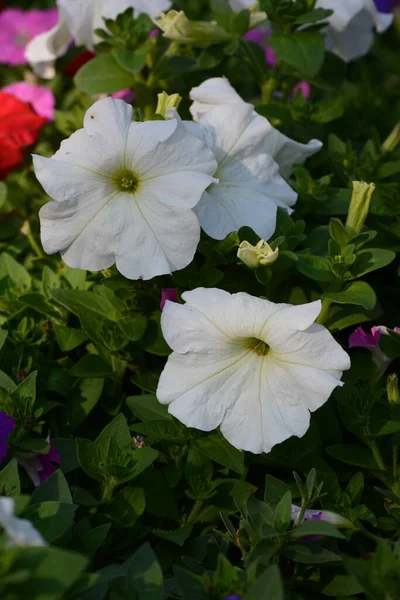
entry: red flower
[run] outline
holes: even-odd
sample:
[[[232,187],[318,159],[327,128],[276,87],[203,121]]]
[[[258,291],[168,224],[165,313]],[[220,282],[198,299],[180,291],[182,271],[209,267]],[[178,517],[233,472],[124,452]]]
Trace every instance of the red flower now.
[[[24,147],[34,144],[37,140],[40,130],[47,121],[47,119],[36,114],[30,105],[6,93],[0,91],[0,180],[5,178],[9,171],[13,169],[22,161],[24,154]]]
[[[94,52],[88,51],[83,51],[78,54],[72,61],[63,68],[63,73],[69,76],[73,77],[82,66],[91,60],[96,56]]]

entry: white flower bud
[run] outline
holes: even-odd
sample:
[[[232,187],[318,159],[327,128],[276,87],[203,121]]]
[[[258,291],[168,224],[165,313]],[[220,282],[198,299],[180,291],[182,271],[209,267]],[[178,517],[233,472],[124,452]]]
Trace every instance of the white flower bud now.
[[[247,241],[243,241],[240,245],[237,254],[238,258],[251,269],[254,269],[259,267],[268,266],[274,263],[277,259],[279,255],[279,247],[273,250],[265,240],[260,240],[255,247]]]

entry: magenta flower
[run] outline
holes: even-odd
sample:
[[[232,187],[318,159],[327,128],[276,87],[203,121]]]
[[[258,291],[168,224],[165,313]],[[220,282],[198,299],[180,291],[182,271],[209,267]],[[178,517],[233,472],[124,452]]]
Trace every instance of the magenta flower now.
[[[293,87],[292,94],[292,98],[294,98],[299,90],[300,94],[301,93],[306,100],[308,99],[311,93],[311,88],[310,84],[306,81],[303,80],[298,83]]]
[[[275,51],[271,48],[269,44],[270,32],[259,27],[250,31],[244,35],[244,39],[245,38],[259,45],[264,49],[265,53],[265,58],[266,62],[270,67],[274,67],[277,62],[277,57]]]
[[[8,449],[8,437],[12,432],[14,428],[15,424],[15,420],[11,417],[10,417],[4,412],[0,410],[0,464],[6,456]]]
[[[134,100],[135,96],[134,91],[130,89],[125,89],[120,91],[112,93],[111,96],[112,98],[121,99],[128,103],[130,103]]]
[[[24,455],[20,455],[16,457],[19,464],[24,467],[28,475],[31,479],[36,488],[37,487],[51,476],[57,470],[53,463],[61,464],[61,458],[59,453],[51,441],[50,444],[50,450],[46,455],[38,454]]]
[[[242,600],[242,597],[236,594],[232,594],[224,598],[223,600]]]
[[[337,514],[330,511],[322,510],[309,509],[305,511],[300,524],[304,523],[311,520],[319,520],[326,521],[338,527],[342,527],[347,528],[352,527],[352,523],[347,519]],[[299,506],[291,504],[291,513],[292,521],[296,523],[301,510]],[[300,539],[303,541],[318,541],[324,538],[323,536],[308,536]]]
[[[161,297],[160,308],[162,311],[167,300],[173,302],[178,302],[178,299],[177,292],[175,288],[164,288],[163,290],[162,288]]]
[[[386,333],[386,328],[382,326],[377,326],[372,328],[370,333],[365,332],[363,328],[359,327],[350,335],[349,340],[349,348],[356,347],[364,347],[374,349],[378,346],[381,335],[381,333]]]
[[[10,8],[0,12],[0,63],[12,65],[28,64],[24,54],[25,48],[29,41],[39,34],[49,30],[57,24],[58,20],[58,12],[56,9],[38,10],[37,9],[25,11],[14,8]]]
[[[53,121],[54,117],[55,99],[52,90],[43,86],[32,85],[23,81],[19,82],[13,83],[3,88],[3,91],[17,98],[22,101],[29,103],[37,114],[44,117],[49,121]]]
[[[375,364],[382,370],[382,374],[393,360],[382,352],[379,346],[379,342],[382,334],[387,335],[387,327],[383,326],[376,326],[371,329],[370,333],[365,332],[362,327],[358,327],[349,337],[349,347],[362,347],[371,350]],[[400,332],[400,328],[396,327],[392,330],[398,333]]]

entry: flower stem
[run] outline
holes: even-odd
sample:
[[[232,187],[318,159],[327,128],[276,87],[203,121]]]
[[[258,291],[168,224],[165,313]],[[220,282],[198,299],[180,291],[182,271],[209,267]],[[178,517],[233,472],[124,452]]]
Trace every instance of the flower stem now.
[[[375,461],[378,466],[380,470],[386,471],[387,470],[381,454],[377,445],[375,441],[369,441],[368,444],[373,454]]]
[[[322,301],[322,308],[320,313],[316,321],[316,323],[320,324],[324,324],[328,316],[331,306],[332,302],[330,300],[324,299]]]
[[[25,221],[22,228],[22,232],[26,237],[32,249],[38,258],[44,258],[44,254],[40,247],[37,243],[32,233],[29,222]]]
[[[197,500],[192,508],[191,512],[190,512],[186,521],[186,524],[189,524],[194,523],[203,506],[204,502],[200,500]]]

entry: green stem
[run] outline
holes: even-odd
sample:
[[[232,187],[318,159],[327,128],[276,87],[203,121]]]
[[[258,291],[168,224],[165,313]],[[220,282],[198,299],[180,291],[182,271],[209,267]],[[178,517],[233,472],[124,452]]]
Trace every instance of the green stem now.
[[[260,86],[265,79],[265,71],[261,66],[249,43],[245,40],[241,39],[240,45],[244,52],[255,74],[257,80]]]
[[[304,502],[302,502],[301,510],[300,511],[297,518],[295,525],[297,527],[301,524],[306,510],[307,504]]]
[[[392,454],[393,452],[393,477],[395,481],[397,479],[398,459],[398,447],[395,445],[394,444]]]
[[[38,258],[44,258],[44,254],[42,250],[37,243],[32,233],[29,222],[27,220],[24,224],[23,229],[23,233],[25,234],[32,249]]]
[[[204,502],[204,501],[200,500],[196,501],[191,511],[188,516],[187,521],[186,519],[186,524],[189,524],[194,523],[203,506]]]
[[[330,300],[324,299],[322,301],[322,308],[320,313],[316,321],[316,323],[320,324],[324,324],[328,316],[332,303]]]
[[[375,441],[369,441],[368,444],[373,454],[375,461],[378,466],[380,470],[386,471],[387,470],[381,454],[377,445]]]

